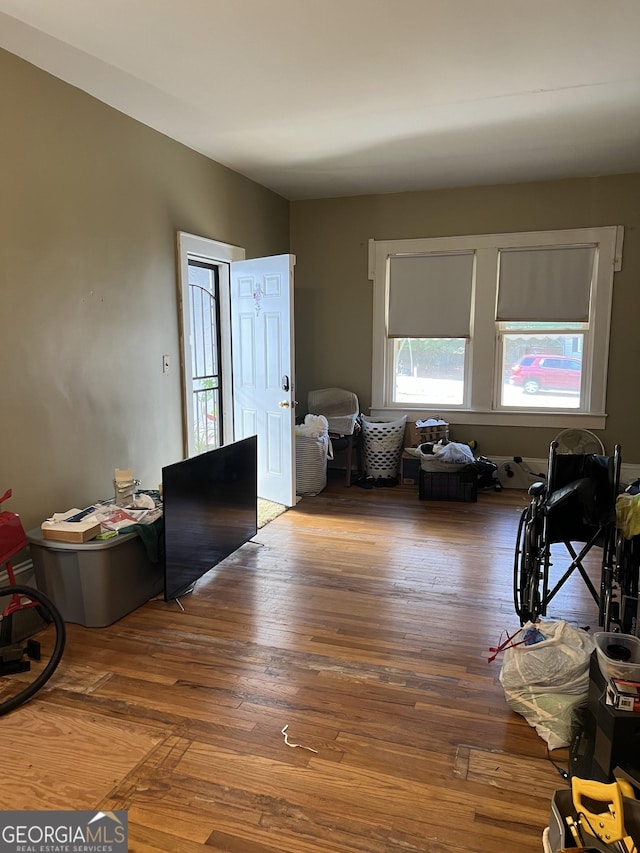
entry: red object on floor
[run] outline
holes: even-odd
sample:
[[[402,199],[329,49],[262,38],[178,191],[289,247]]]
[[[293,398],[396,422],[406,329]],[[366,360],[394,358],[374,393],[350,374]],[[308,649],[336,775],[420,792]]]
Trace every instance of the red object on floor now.
[[[9,584],[15,586],[15,577],[10,559],[14,555],[29,545],[22,523],[18,514],[2,510],[0,514],[0,566],[5,563]],[[15,594],[1,615],[6,616],[24,607],[19,596]],[[10,488],[0,499],[0,505],[13,495]]]
[[[0,512],[0,564],[7,562],[10,558],[28,545],[28,541],[21,521],[19,515],[6,511]],[[0,499],[0,505],[12,495],[10,488]]]

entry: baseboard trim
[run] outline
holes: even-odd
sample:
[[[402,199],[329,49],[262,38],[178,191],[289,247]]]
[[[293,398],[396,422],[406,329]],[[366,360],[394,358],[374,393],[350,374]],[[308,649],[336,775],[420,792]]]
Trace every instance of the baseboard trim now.
[[[13,571],[17,585],[26,585],[33,586],[33,564],[31,558],[20,563],[13,565]],[[7,570],[3,567],[0,571],[0,586],[3,587],[9,585]]]

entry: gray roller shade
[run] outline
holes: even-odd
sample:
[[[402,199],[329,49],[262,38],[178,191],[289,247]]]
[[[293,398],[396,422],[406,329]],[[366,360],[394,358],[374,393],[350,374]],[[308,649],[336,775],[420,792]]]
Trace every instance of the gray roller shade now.
[[[423,338],[427,337],[468,338],[470,331],[470,317],[474,262],[474,252],[450,254],[436,254],[390,258],[388,336],[398,338]]]
[[[595,247],[564,247],[548,249],[504,250],[500,251],[500,265],[497,310],[497,319],[503,321],[586,322],[589,318],[590,296],[595,254]]]

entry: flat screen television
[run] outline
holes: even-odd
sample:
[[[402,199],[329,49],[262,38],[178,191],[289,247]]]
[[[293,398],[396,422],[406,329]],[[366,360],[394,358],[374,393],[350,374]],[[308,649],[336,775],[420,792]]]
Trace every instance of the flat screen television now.
[[[168,601],[180,597],[206,572],[253,537],[257,531],[257,436],[252,436],[162,468],[162,479],[164,514],[164,549],[165,557],[164,600]]]

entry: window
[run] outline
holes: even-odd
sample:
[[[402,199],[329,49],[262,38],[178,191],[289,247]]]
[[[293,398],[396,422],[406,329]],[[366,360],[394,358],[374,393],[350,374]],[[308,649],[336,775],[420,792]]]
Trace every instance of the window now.
[[[388,338],[393,341],[394,378],[391,387],[392,402],[410,404],[418,400],[429,401],[434,405],[458,406],[464,403],[464,376],[467,360],[473,284],[474,254],[470,251],[414,255],[397,255],[389,258]]]
[[[392,241],[370,241],[370,276],[374,283],[374,318],[372,396],[374,415],[398,409],[414,413],[448,411],[457,422],[604,427],[609,333],[614,265],[619,269],[623,229],[614,226],[602,228]]]

